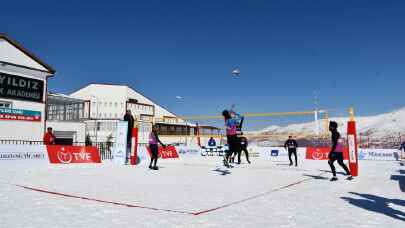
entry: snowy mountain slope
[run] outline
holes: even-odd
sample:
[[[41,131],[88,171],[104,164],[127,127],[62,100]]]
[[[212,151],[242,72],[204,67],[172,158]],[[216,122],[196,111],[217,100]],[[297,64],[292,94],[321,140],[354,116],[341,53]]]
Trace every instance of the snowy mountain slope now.
[[[382,138],[394,136],[398,136],[400,132],[401,134],[405,133],[405,108],[401,108],[392,112],[378,115],[374,116],[356,117],[357,126],[358,132],[365,136],[369,136],[374,138]],[[256,134],[284,134],[307,135],[311,135],[315,134],[316,125],[314,121],[300,124],[293,124],[286,126],[279,126],[273,125],[263,129],[263,130],[256,132]],[[342,133],[346,132],[348,118],[333,118],[329,118],[339,123],[339,129]],[[318,122],[321,127],[323,124],[322,120]]]

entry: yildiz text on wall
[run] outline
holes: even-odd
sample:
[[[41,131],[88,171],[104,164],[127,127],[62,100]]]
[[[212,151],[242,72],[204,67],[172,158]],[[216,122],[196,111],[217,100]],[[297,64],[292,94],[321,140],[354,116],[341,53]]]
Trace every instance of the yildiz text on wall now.
[[[43,102],[44,82],[40,80],[23,77],[2,73],[0,73],[0,98],[7,98],[12,99],[25,100],[37,102]]]

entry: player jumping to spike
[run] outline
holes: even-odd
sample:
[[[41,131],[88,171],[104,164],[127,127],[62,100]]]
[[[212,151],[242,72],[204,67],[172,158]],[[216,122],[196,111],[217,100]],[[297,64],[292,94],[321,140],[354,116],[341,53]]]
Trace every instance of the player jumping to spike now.
[[[225,120],[226,132],[228,147],[229,147],[228,151],[225,155],[224,162],[225,167],[230,167],[229,164],[229,158],[233,153],[238,151],[240,146],[239,140],[237,136],[238,134],[238,128],[240,129],[243,118],[242,116],[231,110],[223,110],[222,114]]]
[[[336,171],[335,167],[333,163],[337,160],[339,165],[343,168],[348,176],[348,180],[354,179],[353,178],[349,170],[342,160],[344,160],[343,156],[343,152],[344,148],[342,140],[340,134],[337,129],[339,124],[335,123],[337,122],[331,121],[329,125],[329,130],[331,131],[332,135],[332,147],[328,157],[329,158],[328,163],[330,166],[333,176],[330,180],[330,181],[334,181],[338,180],[336,176]]]

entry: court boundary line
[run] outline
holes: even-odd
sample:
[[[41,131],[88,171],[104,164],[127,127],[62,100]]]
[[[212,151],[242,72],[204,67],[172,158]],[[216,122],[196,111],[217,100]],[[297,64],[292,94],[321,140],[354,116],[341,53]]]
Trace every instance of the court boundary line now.
[[[311,177],[307,177],[286,185],[281,186],[268,191],[263,193],[258,194],[245,198],[208,209],[203,210],[194,212],[193,211],[168,209],[139,205],[112,201],[104,200],[82,196],[80,196],[69,194],[37,188],[27,186],[8,183],[7,184],[13,185],[27,190],[63,197],[84,200],[101,203],[114,205],[119,206],[123,206],[131,208],[136,208],[157,211],[172,213],[183,214],[197,216],[203,215],[215,211],[233,206],[265,196],[275,192],[278,192],[314,179]],[[317,176],[321,177],[325,172],[323,172]]]

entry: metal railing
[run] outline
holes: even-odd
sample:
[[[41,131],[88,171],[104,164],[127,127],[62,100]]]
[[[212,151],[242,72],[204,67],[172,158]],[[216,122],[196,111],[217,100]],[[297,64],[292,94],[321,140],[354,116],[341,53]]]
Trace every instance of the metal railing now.
[[[104,160],[112,160],[113,158],[113,151],[114,143],[112,142],[93,142],[87,146],[95,146],[98,150],[100,154],[101,159]],[[17,140],[0,140],[0,145],[44,145],[44,141],[37,141]],[[86,142],[73,142],[72,146],[86,146]],[[139,147],[147,145],[148,144],[143,143],[139,143],[138,145],[138,149]]]

